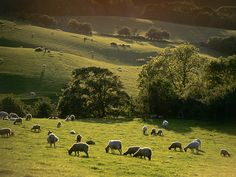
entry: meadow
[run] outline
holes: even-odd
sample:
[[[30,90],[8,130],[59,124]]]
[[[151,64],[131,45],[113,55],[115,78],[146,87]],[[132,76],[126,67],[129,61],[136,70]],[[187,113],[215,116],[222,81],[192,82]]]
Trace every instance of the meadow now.
[[[140,119],[125,120],[119,119],[114,120],[110,119],[84,119],[72,122],[68,122],[62,121],[62,128],[55,128],[58,120],[40,119],[33,118],[32,121],[24,121],[22,125],[15,125],[10,121],[0,120],[1,127],[9,127],[14,131],[15,135],[5,138],[0,138],[0,150],[1,154],[0,169],[0,176],[22,176],[26,177],[57,176],[120,176],[182,176],[214,176],[227,177],[234,176],[236,172],[235,164],[236,160],[235,156],[236,150],[235,146],[236,132],[233,125],[226,125],[211,123],[193,121],[175,120],[170,120],[170,125],[168,130],[164,130],[164,136],[150,136],[150,130],[152,127],[161,128],[161,120],[151,120],[144,122]],[[123,153],[130,146],[136,145],[153,148],[153,155],[151,161],[127,156],[120,156],[118,152],[113,153],[105,153],[104,149],[110,139],[120,139],[123,144]],[[80,157],[72,155],[68,155],[67,151],[75,141],[76,136],[68,133],[72,129],[83,136],[82,141],[86,141],[91,139],[95,141],[96,145],[90,145],[89,158],[86,157],[84,153],[80,152]],[[202,151],[198,156],[190,151],[187,152],[171,151],[167,150],[172,141],[180,141],[184,146],[196,138],[202,139]],[[56,148],[51,147],[46,141],[48,130],[52,130],[60,139],[56,144]],[[219,152],[221,148],[227,148],[231,153],[233,157],[221,157]],[[31,127],[36,123],[40,123],[42,130],[39,134],[30,131]],[[148,125],[148,135],[144,136],[141,131],[143,125]]]

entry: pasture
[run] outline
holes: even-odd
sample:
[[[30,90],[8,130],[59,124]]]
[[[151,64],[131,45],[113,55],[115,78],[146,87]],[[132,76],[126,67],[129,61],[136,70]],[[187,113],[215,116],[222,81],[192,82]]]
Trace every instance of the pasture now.
[[[117,176],[166,176],[182,176],[216,176],[227,177],[234,176],[236,172],[235,164],[236,160],[235,156],[236,152],[235,144],[236,140],[236,132],[233,125],[227,125],[204,122],[177,120],[170,120],[170,125],[168,130],[164,130],[164,136],[162,137],[149,135],[152,127],[158,128],[157,125],[161,125],[161,120],[144,122],[138,118],[131,120],[113,119],[84,119],[72,122],[66,122],[62,121],[62,128],[55,128],[58,120],[38,119],[34,118],[30,121],[24,121],[22,125],[13,125],[12,121],[0,120],[0,127],[8,127],[14,130],[15,135],[8,138],[0,137],[0,151],[1,155],[0,168],[0,176],[22,176],[26,177],[57,176],[110,176],[108,177]],[[109,139],[120,139],[123,144],[123,153],[130,146],[136,145],[152,148],[153,152],[152,160],[150,161],[138,158],[134,158],[129,156],[120,156],[116,150],[114,155],[110,153],[106,154],[104,149]],[[72,129],[83,136],[82,142],[91,139],[95,141],[97,145],[90,145],[89,159],[81,151],[80,156],[68,155],[67,150],[75,142],[76,136],[68,133]],[[172,151],[167,150],[172,141],[180,141],[184,146],[196,138],[202,139],[202,149],[204,152],[197,155],[190,151],[186,152]],[[52,130],[60,139],[56,144],[56,148],[50,148],[46,141],[48,130]],[[219,153],[221,148],[227,148],[231,153],[232,157],[221,157]],[[39,134],[30,131],[31,127],[36,123],[40,123],[42,130]],[[141,129],[143,125],[148,125],[148,135],[144,136]]]

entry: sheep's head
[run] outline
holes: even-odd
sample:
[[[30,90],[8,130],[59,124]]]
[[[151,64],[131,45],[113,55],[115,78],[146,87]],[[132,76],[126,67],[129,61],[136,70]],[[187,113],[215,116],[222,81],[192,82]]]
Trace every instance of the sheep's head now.
[[[69,155],[71,155],[72,151],[68,149],[69,150],[67,150]]]
[[[109,147],[108,145],[105,149],[105,152],[108,153],[109,151]]]
[[[187,152],[187,147],[186,148],[185,146],[184,151]]]

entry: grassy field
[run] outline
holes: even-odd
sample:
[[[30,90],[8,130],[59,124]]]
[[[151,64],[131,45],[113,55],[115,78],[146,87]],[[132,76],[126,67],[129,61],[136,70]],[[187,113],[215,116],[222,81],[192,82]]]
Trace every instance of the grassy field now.
[[[11,176],[37,177],[46,176],[102,176],[111,176],[153,176],[168,177],[179,176],[184,177],[201,176],[233,177],[236,173],[235,162],[236,164],[236,158],[234,154],[236,154],[236,133],[234,125],[219,125],[212,123],[177,120],[170,120],[170,126],[168,130],[164,130],[164,137],[150,136],[150,128],[160,126],[162,121],[152,121],[143,123],[141,119],[127,120],[126,121],[118,120],[88,119],[71,122],[62,122],[62,128],[55,128],[58,120],[38,119],[34,119],[31,121],[23,122],[23,125],[14,125],[9,121],[0,120],[0,127],[9,127],[14,130],[15,135],[8,138],[0,138],[0,152],[1,156],[0,167],[0,177]],[[104,149],[109,139],[120,139],[123,143],[123,152],[130,146],[134,145],[145,146],[152,148],[153,154],[151,161],[127,156],[120,156],[117,151],[113,154],[106,154]],[[83,136],[82,141],[86,141],[93,138],[97,145],[91,145],[89,153],[90,157],[86,158],[82,152],[79,157],[73,155],[69,156],[66,152],[75,141],[76,136],[68,133],[72,129]],[[171,151],[167,149],[171,142],[177,140],[183,143],[184,146],[193,139],[200,138],[202,141],[202,150],[205,152],[197,155],[189,151],[188,153]],[[52,130],[60,139],[55,148],[50,148],[46,141],[48,130]],[[227,158],[221,157],[219,153],[221,148],[227,148],[231,153],[233,157]],[[34,123],[39,123],[43,130],[39,133],[34,133],[29,131]],[[141,129],[143,125],[147,125],[149,136],[142,135]]]

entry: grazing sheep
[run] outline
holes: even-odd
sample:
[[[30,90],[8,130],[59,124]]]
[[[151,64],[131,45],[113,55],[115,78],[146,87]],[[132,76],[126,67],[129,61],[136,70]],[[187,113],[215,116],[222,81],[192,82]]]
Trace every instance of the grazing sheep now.
[[[144,126],[142,127],[143,135],[146,135],[147,131],[147,126]]]
[[[110,151],[117,150],[120,152],[120,156],[122,153],[122,144],[120,140],[110,140],[106,148],[105,147],[105,152],[108,153],[110,148],[112,150]]]
[[[111,42],[110,45],[115,48],[119,47],[118,46],[117,43],[113,42]]]
[[[57,128],[60,128],[62,124],[63,123],[59,122],[57,124]]]
[[[198,153],[200,144],[198,141],[193,141],[187,145],[184,149],[184,150],[186,153],[188,148],[192,150],[192,152],[195,148],[196,149],[196,153]]]
[[[45,49],[42,47],[38,47],[33,50],[36,52],[41,52]]]
[[[85,142],[90,145],[95,145],[95,142],[93,140],[89,140]]]
[[[75,115],[70,115],[70,120],[73,121],[75,120]]]
[[[70,130],[69,133],[72,134],[76,134],[75,130]]]
[[[156,129],[154,128],[152,128],[151,131],[151,135],[155,136],[156,135],[157,135]]]
[[[144,155],[145,160],[147,156],[149,160],[151,160],[152,152],[152,150],[150,148],[146,147],[142,148],[139,148],[135,154],[134,153],[133,157],[141,157],[141,159]]]
[[[8,118],[9,116],[9,114],[8,113],[4,111],[0,111],[0,118],[5,119],[3,118]]]
[[[59,139],[55,134],[51,132],[51,134],[50,132],[47,138],[47,142],[50,143],[50,147],[52,147],[52,144],[54,144],[54,148],[55,148],[55,144],[58,140],[59,142]]]
[[[11,113],[9,114],[10,118],[19,118],[19,116],[15,113]]]
[[[221,155],[223,155],[225,157],[226,156],[230,157],[230,153],[225,149],[221,149],[220,154]]]
[[[182,152],[183,151],[182,146],[183,145],[179,142],[173,142],[168,149],[171,150],[173,147],[176,152],[176,148],[180,148],[178,149]]]
[[[32,119],[32,115],[31,114],[27,114],[26,117],[26,121],[30,121]]]
[[[13,131],[9,128],[1,128],[0,130],[0,134],[1,136],[5,136],[9,137],[10,135],[14,135]]]
[[[199,139],[195,139],[191,142],[197,141],[199,144],[199,149],[201,149],[201,140]]]
[[[81,142],[82,137],[79,133],[76,138],[77,143],[80,142]]]
[[[47,135],[52,134],[50,133],[54,133],[50,130],[49,130]]]
[[[138,146],[132,146],[128,148],[128,150],[122,155],[129,155],[127,154],[131,155],[135,154],[138,150],[140,147]]]
[[[65,121],[71,121],[71,119],[69,115],[65,118]]]
[[[157,134],[157,135],[162,136],[164,135],[162,130],[160,129],[158,129]]]
[[[89,148],[89,145],[85,143],[79,142],[81,143],[76,143],[72,145],[72,147],[68,150],[68,154],[71,155],[73,151],[74,153],[75,151],[75,155],[76,155],[76,151],[79,157],[79,152],[84,152],[87,156],[88,158],[89,156],[88,152]]]
[[[14,126],[16,124],[22,124],[23,123],[23,119],[21,118],[16,118],[14,122]]]
[[[32,126],[31,131],[37,132],[36,131],[38,132],[41,131],[41,128],[39,124],[36,124]]]
[[[167,120],[164,120],[162,124],[163,128],[167,129],[165,128],[167,128],[169,123],[168,122]]]

